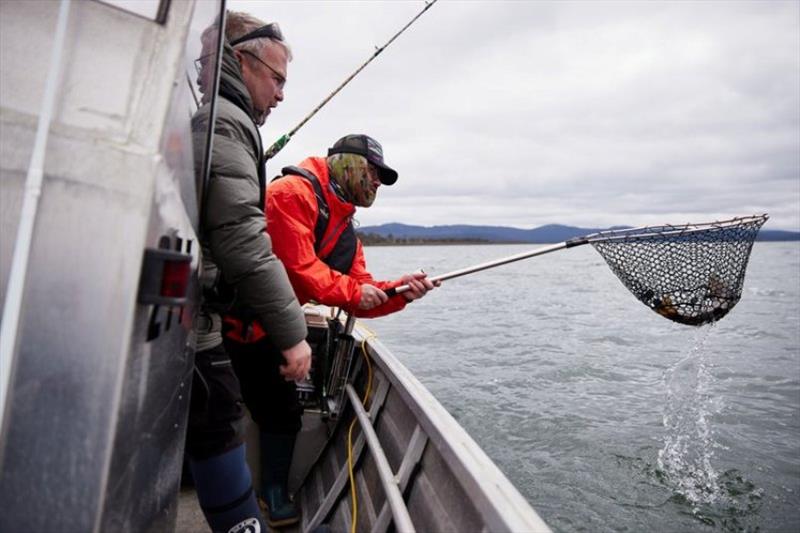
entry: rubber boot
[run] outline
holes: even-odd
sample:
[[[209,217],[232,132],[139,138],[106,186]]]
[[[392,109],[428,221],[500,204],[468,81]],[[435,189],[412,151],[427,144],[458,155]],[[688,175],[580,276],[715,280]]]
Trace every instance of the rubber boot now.
[[[297,434],[281,434],[269,433],[261,431],[260,436],[261,470],[261,497],[265,506],[267,523],[274,528],[292,525],[299,521],[299,509],[289,497],[288,488],[288,478]]]
[[[210,458],[189,462],[200,506],[207,521],[213,532],[248,531],[266,531],[263,520],[251,483],[250,472],[246,465],[244,444],[231,450]]]

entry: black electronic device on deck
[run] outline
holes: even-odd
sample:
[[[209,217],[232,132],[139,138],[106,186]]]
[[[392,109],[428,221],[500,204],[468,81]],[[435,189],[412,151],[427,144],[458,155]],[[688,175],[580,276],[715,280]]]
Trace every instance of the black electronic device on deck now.
[[[319,411],[322,415],[336,418],[343,407],[346,385],[350,376],[353,361],[354,341],[351,333],[356,319],[349,315],[344,324],[339,318],[339,312],[334,316],[327,315],[319,308],[309,307],[304,310],[308,332],[307,340],[312,350],[312,363],[308,378],[297,382],[297,393],[300,404],[307,410]]]

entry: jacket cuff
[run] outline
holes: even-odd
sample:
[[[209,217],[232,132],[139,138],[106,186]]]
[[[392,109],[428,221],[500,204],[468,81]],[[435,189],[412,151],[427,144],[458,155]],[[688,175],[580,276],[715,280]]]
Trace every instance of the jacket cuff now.
[[[290,348],[307,338],[307,328],[305,320],[305,316],[301,306],[295,301],[290,307],[285,310],[280,320],[275,320],[275,317],[266,318],[262,316],[261,324],[268,333],[272,342],[278,349],[283,350]],[[282,324],[277,327],[276,324]]]

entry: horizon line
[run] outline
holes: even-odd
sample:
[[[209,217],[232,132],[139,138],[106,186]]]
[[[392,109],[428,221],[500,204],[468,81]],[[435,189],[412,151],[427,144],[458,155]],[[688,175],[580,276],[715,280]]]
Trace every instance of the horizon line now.
[[[561,223],[547,223],[532,227],[523,227],[504,225],[481,224],[447,223],[429,225],[392,221],[362,226],[354,228],[357,230],[365,228],[383,226],[391,224],[429,228],[449,226],[488,227],[514,229],[528,231],[538,229],[547,226],[558,226],[582,229],[600,229],[627,228],[636,227],[626,224],[617,224],[606,226],[597,225],[592,227],[586,226],[579,226]],[[800,233],[800,226],[796,229],[772,228],[762,228],[761,231],[782,231],[792,233]],[[661,224],[651,224],[648,226],[656,226]]]

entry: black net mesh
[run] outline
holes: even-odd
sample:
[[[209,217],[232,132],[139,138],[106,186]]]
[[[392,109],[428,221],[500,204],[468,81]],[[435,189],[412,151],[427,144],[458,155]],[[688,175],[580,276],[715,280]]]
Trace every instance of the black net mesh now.
[[[768,218],[762,215],[706,224],[690,224],[683,226],[661,226],[604,232],[592,235],[586,238],[602,256],[620,280],[641,302],[661,315],[678,323],[697,326],[718,320],[727,314],[740,299],[748,258],[759,229]]]

